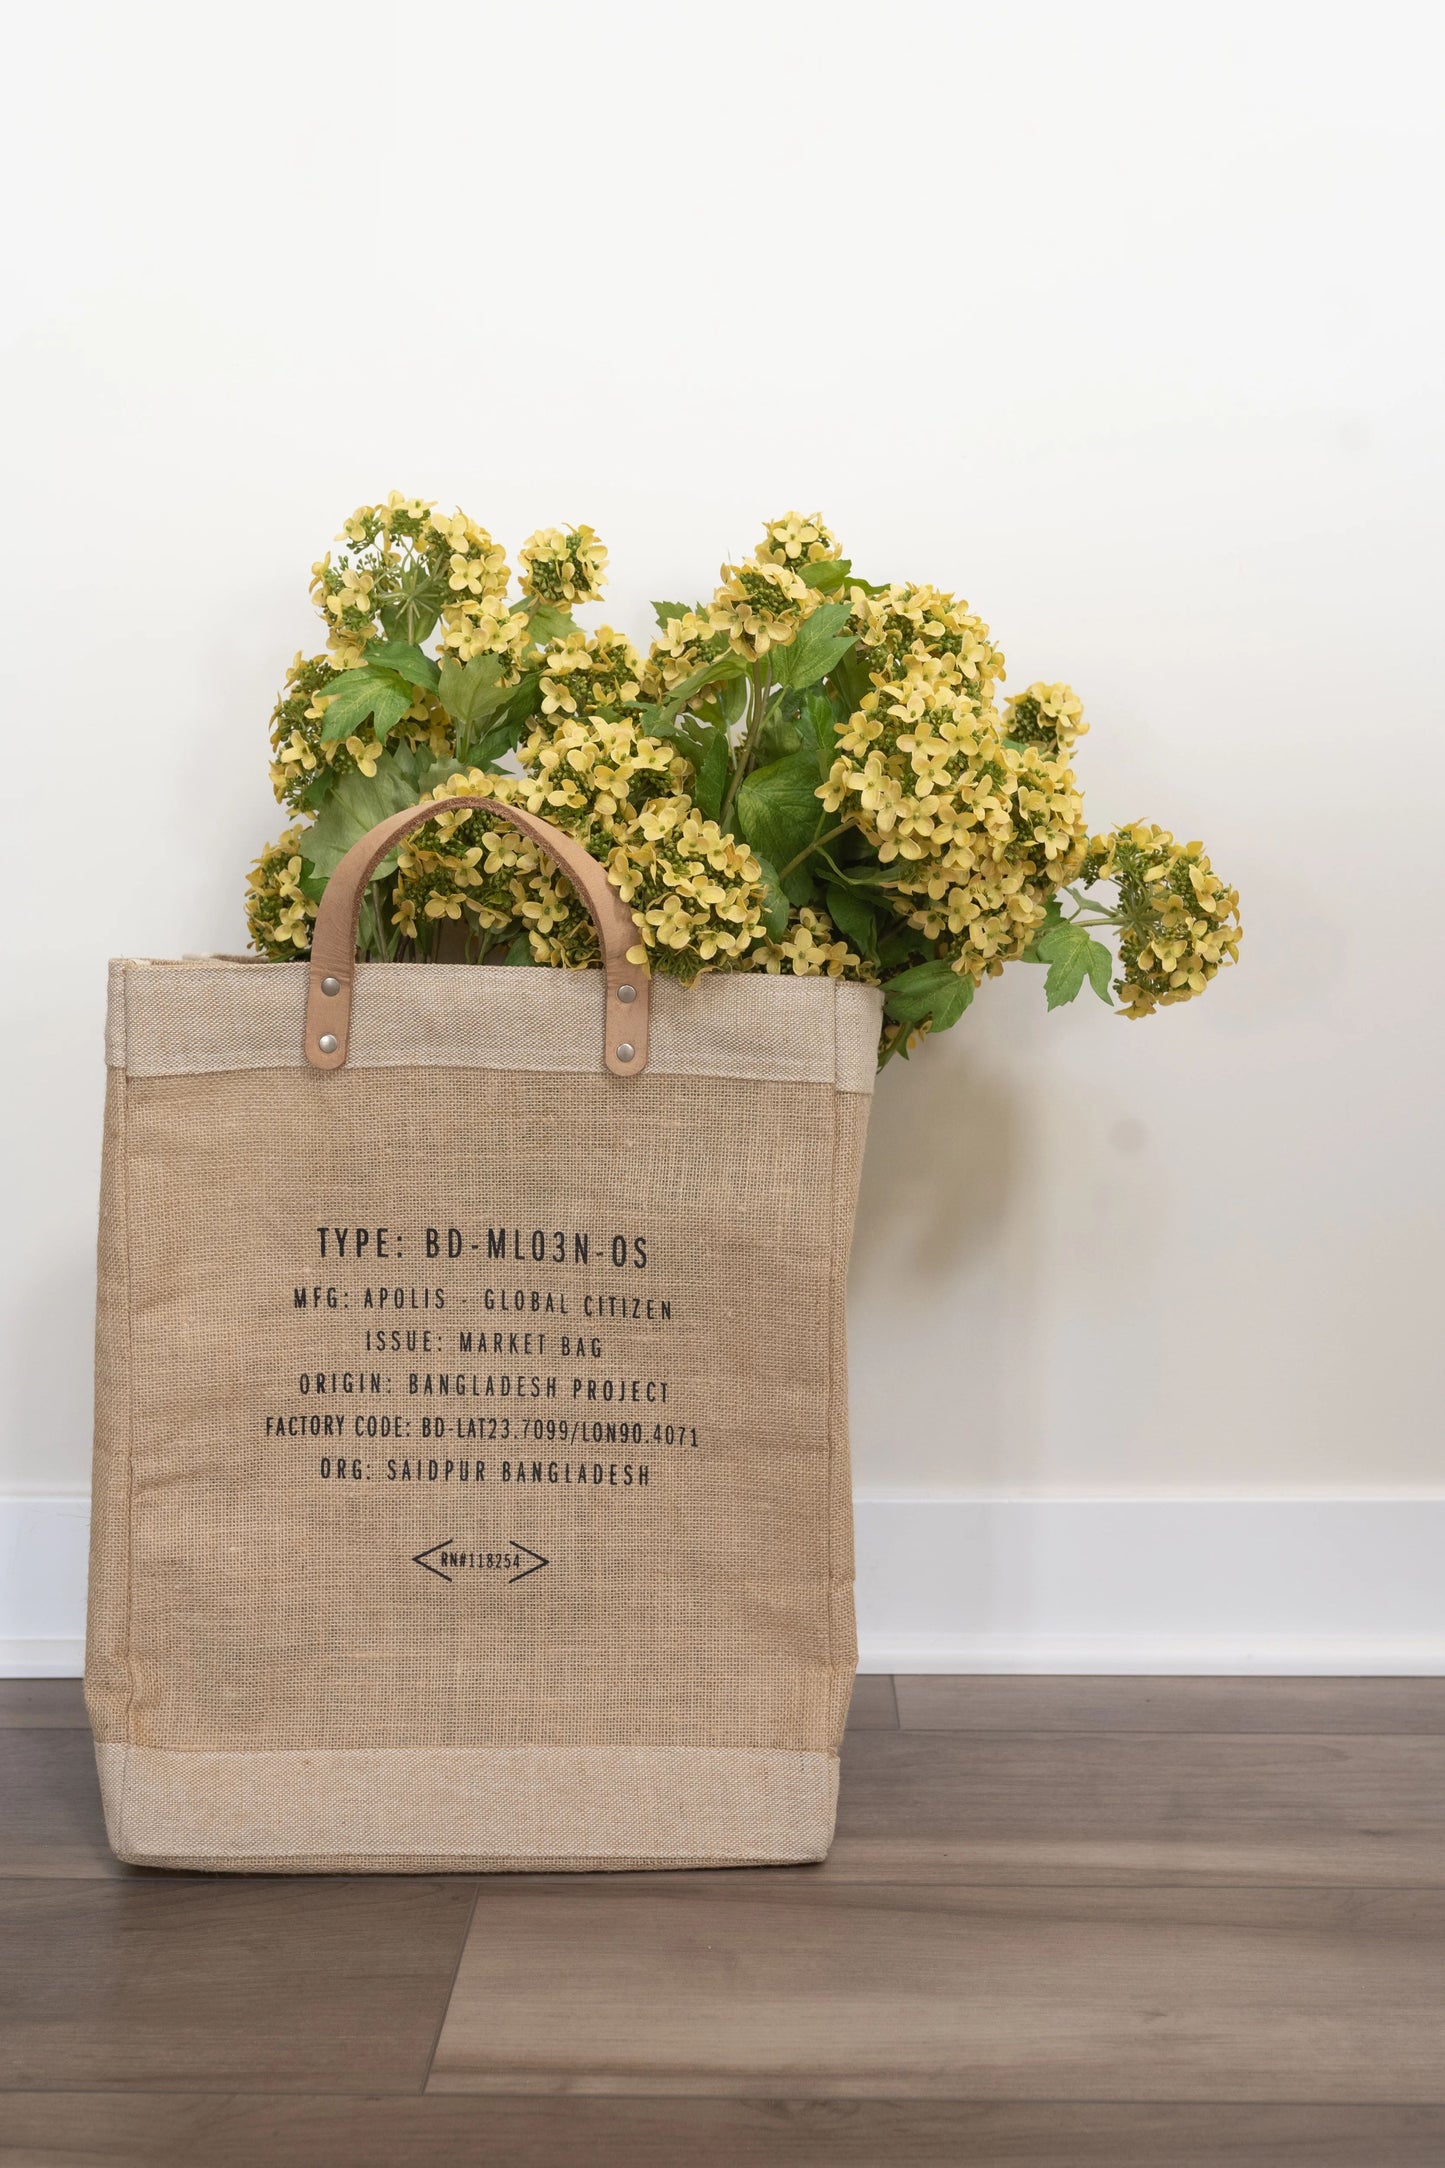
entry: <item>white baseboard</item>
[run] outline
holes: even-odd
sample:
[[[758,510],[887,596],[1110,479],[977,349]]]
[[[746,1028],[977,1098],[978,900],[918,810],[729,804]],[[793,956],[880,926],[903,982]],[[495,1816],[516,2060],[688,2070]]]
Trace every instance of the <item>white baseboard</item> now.
[[[865,1671],[1170,1674],[1445,1675],[1445,1498],[1154,1500],[859,1497],[856,1505],[861,1666]],[[88,1501],[74,1498],[0,1498],[0,1676],[78,1675],[82,1660]]]
[[[82,1669],[90,1506],[87,1497],[56,1498],[0,1496],[0,1677],[78,1676]]]
[[[1445,1673],[1445,1498],[869,1500],[858,1501],[859,1629],[865,1668],[894,1671],[1383,1675]]]

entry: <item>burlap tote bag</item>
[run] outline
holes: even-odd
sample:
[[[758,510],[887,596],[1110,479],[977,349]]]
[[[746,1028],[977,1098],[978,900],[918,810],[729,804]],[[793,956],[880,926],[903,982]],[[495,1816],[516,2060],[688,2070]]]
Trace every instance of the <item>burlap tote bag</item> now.
[[[628,964],[635,927],[598,865],[551,825],[485,799],[456,799],[516,825],[554,857],[595,917],[606,970],[354,963],[357,912],[371,870],[426,813],[397,814],[350,850],[325,892],[309,965],[225,959],[111,965],[99,1271],[97,1423],[87,1685],[110,1843],[120,1859],[169,1867],[306,1871],[654,1868],[817,1860],[832,1841],[840,1741],[855,1663],[843,1288],[880,1021],[875,991],[829,980],[718,973],[687,990]]]

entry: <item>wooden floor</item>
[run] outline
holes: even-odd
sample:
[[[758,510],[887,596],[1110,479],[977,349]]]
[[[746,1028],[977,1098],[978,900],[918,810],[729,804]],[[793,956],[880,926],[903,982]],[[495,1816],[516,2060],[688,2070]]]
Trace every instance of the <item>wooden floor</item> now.
[[[587,2168],[1078,2168],[1441,2168],[1445,2161],[1445,1681],[870,1678],[860,1680],[846,1746],[837,1845],[824,1867],[662,1876],[246,1879],[129,1871],[106,1853],[79,1687],[68,1681],[0,1685],[0,2165],[171,2163],[202,2168],[367,2168],[568,2162]]]

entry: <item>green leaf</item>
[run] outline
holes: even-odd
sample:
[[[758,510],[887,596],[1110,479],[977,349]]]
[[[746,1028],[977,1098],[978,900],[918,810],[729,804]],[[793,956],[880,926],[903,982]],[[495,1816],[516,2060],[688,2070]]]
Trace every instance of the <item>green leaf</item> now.
[[[701,666],[672,689],[662,704],[662,714],[666,719],[677,714],[693,696],[708,688],[742,676],[747,668],[743,658],[730,651]]]
[[[717,686],[715,696],[721,708],[727,726],[732,727],[741,721],[748,703],[749,687],[745,671],[740,671],[734,675],[721,681]]]
[[[730,771],[729,742],[725,731],[714,728],[708,731],[700,759],[694,761],[694,797],[705,818],[716,821],[719,817]]]
[[[367,778],[356,769],[341,777],[313,826],[301,837],[301,855],[317,876],[327,880],[347,850],[374,826],[389,815],[416,804],[420,794],[413,774],[389,755],[378,762],[375,776]],[[397,864],[394,850],[376,871],[375,879],[391,873]]]
[[[521,931],[515,935],[508,946],[503,960],[507,966],[529,965],[534,962],[527,931]]]
[[[532,638],[540,644],[575,634],[580,630],[570,613],[546,602],[532,601],[523,606],[527,617]]]
[[[926,939],[919,930],[901,925],[879,941],[878,960],[881,968],[886,972],[895,973],[907,965],[910,959],[919,956],[927,947]]]
[[[464,726],[472,726],[484,721],[509,701],[516,686],[500,683],[507,670],[507,658],[489,654],[479,656],[465,664],[449,653],[443,660],[439,671],[438,696],[448,715]]]
[[[416,645],[392,641],[372,643],[366,650],[366,668],[379,667],[391,672],[413,687],[429,691],[436,691],[439,676],[438,665]]]
[[[664,629],[669,622],[692,613],[693,606],[677,602],[667,601],[654,601],[652,605],[657,623],[660,629]]]
[[[842,657],[831,673],[833,689],[845,717],[855,713],[869,688],[869,681],[856,656],[851,653]]]
[[[726,727],[721,720],[708,721],[699,717],[698,711],[693,711],[673,723],[660,725],[659,734],[683,753],[694,769],[694,797],[705,818],[718,819],[730,770],[730,745]]]
[[[945,960],[935,959],[904,971],[884,983],[885,1012],[893,1020],[910,1024],[928,1023],[935,1033],[952,1027],[968,1009],[975,991],[972,977],[954,972]]]
[[[837,721],[832,703],[827,694],[815,686],[806,693],[803,703],[803,722],[817,749],[819,779],[826,780],[831,771],[836,755]]]
[[[540,704],[541,694],[539,676],[528,672],[517,685],[507,690],[504,704],[494,721],[478,736],[468,738],[458,745],[458,753],[466,764],[482,768],[493,768],[517,743]]]
[[[1087,970],[1091,985],[1098,996],[1105,1004],[1112,1007],[1111,983],[1113,972],[1113,959],[1108,947],[1091,939],[1087,961]]]
[[[856,644],[856,636],[840,637],[839,629],[852,615],[850,603],[824,603],[804,622],[790,645],[772,650],[770,658],[776,680],[789,689],[802,690],[821,681]]]
[[[861,894],[835,883],[827,883],[824,888],[825,905],[830,916],[852,948],[861,956],[871,959],[877,956],[877,923],[873,910]]]
[[[372,707],[372,727],[378,741],[384,744],[392,730],[412,705],[413,689],[404,685],[398,687],[384,685],[379,687]]]
[[[747,705],[749,687],[745,679],[728,680],[712,690],[708,696],[696,699],[690,711],[693,716],[729,732],[740,719]]]
[[[1110,951],[1102,944],[1093,940],[1086,929],[1064,919],[1045,930],[1034,945],[1040,959],[1049,966],[1044,988],[1049,1011],[1075,1000],[1087,976],[1097,995],[1112,1007],[1109,987],[1114,963]]]
[[[1044,937],[1057,926],[1065,923],[1062,911],[1056,897],[1050,897],[1046,903],[1044,921],[1033,941],[1022,953],[1020,960],[1034,963],[1046,961],[1041,952],[1041,944]]]
[[[360,732],[368,719],[374,719],[375,736],[382,742],[413,701],[414,689],[390,672],[363,666],[342,674],[328,700],[321,733],[323,742],[333,742]]]
[[[787,694],[775,699],[764,716],[756,739],[756,760],[761,767],[803,750],[805,742],[801,721],[799,695]]]
[[[837,559],[810,564],[800,569],[799,576],[808,587],[821,593],[832,593],[847,583],[851,574],[851,560]]]
[[[490,771],[515,747],[526,726],[526,717],[509,715],[466,746],[466,765],[473,768]]]
[[[761,881],[764,889],[763,923],[770,940],[779,941],[786,930],[791,910],[789,900],[780,883],[776,867],[761,854],[754,852],[759,864]]]
[[[807,847],[817,831],[823,812],[816,795],[818,781],[816,759],[812,752],[802,751],[753,770],[743,779],[735,803],[739,824],[748,843],[782,870]]]
[[[1071,952],[1066,956],[1059,957],[1050,963],[1045,982],[1046,1004],[1049,1011],[1073,1001],[1080,990],[1085,976],[1085,963],[1082,953]]]

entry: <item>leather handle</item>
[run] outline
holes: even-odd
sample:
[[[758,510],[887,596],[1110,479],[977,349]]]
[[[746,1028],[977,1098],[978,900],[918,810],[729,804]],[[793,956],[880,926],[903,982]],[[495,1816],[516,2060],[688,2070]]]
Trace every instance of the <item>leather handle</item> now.
[[[345,853],[327,883],[314,927],[309,971],[304,1053],[310,1065],[327,1071],[342,1067],[348,1058],[357,933],[363,895],[378,865],[397,842],[439,816],[461,810],[486,812],[520,831],[553,860],[589,909],[602,947],[606,980],[603,1057],[607,1070],[623,1078],[642,1074],[648,1063],[650,980],[644,969],[628,962],[627,952],[639,939],[633,916],[611,885],[602,866],[573,839],[544,819],[481,795],[460,795],[408,808],[381,821]]]

